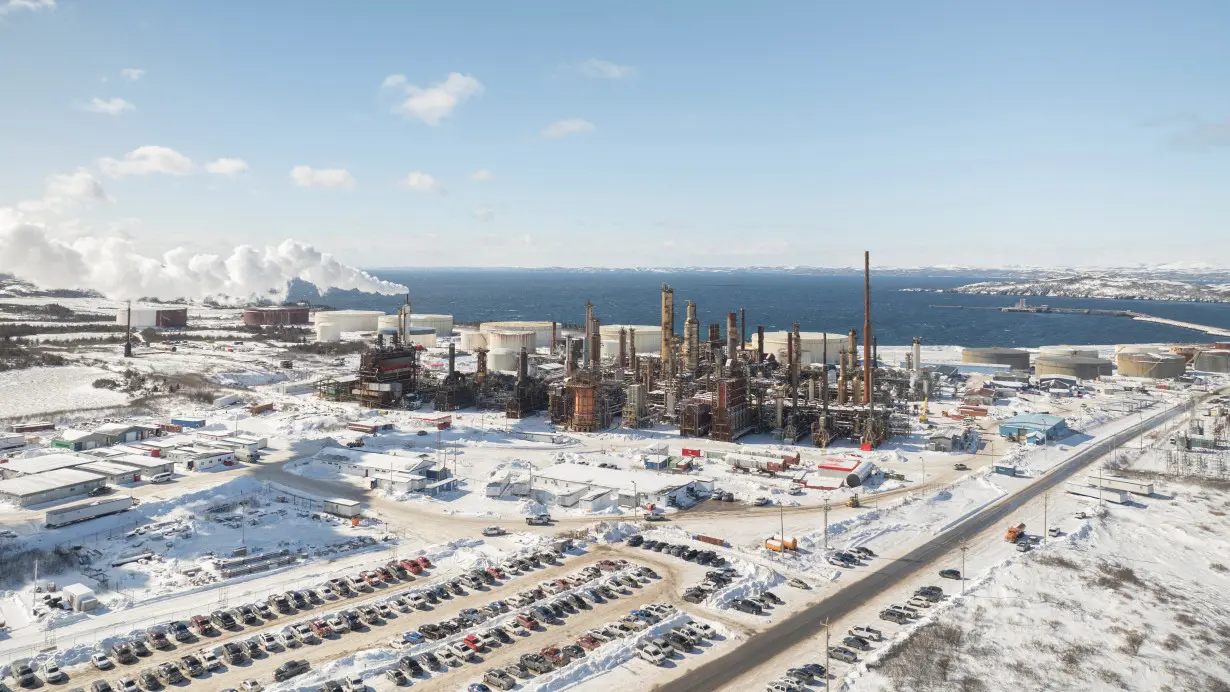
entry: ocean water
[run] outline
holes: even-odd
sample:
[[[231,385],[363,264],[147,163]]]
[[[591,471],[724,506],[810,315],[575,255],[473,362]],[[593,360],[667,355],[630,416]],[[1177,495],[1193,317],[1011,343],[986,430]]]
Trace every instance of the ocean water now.
[[[652,272],[624,271],[592,272],[565,270],[386,269],[375,272],[380,278],[408,285],[415,313],[452,313],[459,322],[524,319],[551,320],[573,324],[582,323],[587,299],[594,304],[596,316],[605,324],[658,324],[660,320],[660,287],[665,281],[675,289],[677,329],[681,330],[687,300],[696,301],[701,324],[724,323],[726,312],[746,309],[749,336],[761,324],[769,331],[790,328],[796,319],[804,331],[842,332],[863,327],[863,283],[861,275],[798,275],[782,273]],[[1105,344],[1172,341],[1205,341],[1213,338],[1196,331],[1109,316],[1001,313],[996,311],[940,309],[930,305],[1011,306],[1017,297],[905,292],[904,288],[942,289],[995,277],[969,274],[944,276],[895,275],[873,276],[871,293],[873,332],[884,346],[904,344],[917,335],[926,343],[977,346],[1034,346],[1050,344]],[[1029,303],[1078,308],[1123,309],[1184,321],[1230,329],[1230,304],[1118,300],[1032,298]],[[403,298],[333,291],[320,300],[336,308],[395,310]]]

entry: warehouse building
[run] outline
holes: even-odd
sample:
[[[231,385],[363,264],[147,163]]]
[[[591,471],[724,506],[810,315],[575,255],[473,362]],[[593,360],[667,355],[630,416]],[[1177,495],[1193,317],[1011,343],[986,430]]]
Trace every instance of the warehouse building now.
[[[10,478],[0,481],[0,501],[11,503],[23,508],[63,499],[85,495],[91,491],[104,485],[106,480],[103,476],[74,468],[59,468],[44,473]]]
[[[74,468],[104,477],[106,485],[116,485],[139,482],[141,478],[141,468],[112,461],[100,461],[90,462]]]
[[[66,429],[57,437],[51,441],[51,447],[75,451],[84,451],[106,446],[107,437],[103,434],[90,431]]]
[[[991,347],[989,348],[966,348],[962,350],[962,362],[977,364],[994,364],[1006,366],[1012,370],[1028,371],[1030,367],[1030,355],[1028,351],[1014,348]]]
[[[551,466],[535,472],[531,491],[534,499],[547,504],[555,504],[565,507],[576,507],[587,497],[591,497],[591,502],[602,502],[601,497],[592,493],[599,490],[612,492],[618,505],[625,507],[643,506],[649,504],[687,507],[713,491],[713,479],[694,476],[677,476],[647,472],[641,473],[618,469],[607,469],[585,465],[564,463]]]
[[[236,461],[236,454],[234,449],[199,445],[186,445],[188,446],[177,447],[165,453],[164,457],[176,463],[181,464],[188,470],[202,471],[210,469],[220,465],[233,465]]]
[[[370,479],[373,487],[399,492],[420,492],[435,494],[455,489],[457,480],[447,468],[429,459],[361,451],[345,448],[328,448],[312,458],[313,462],[343,474]]]
[[[154,425],[117,423],[109,423],[96,427],[93,432],[104,436],[106,446],[140,441],[161,434],[160,429]]]
[[[1032,436],[1045,442],[1064,438],[1071,434],[1064,418],[1047,414],[1030,413],[1018,415],[1000,423],[999,430],[1001,436],[1014,441],[1024,441]]]
[[[297,325],[306,325],[310,323],[310,308],[306,306],[277,306],[275,307],[252,307],[244,309],[242,317],[243,323],[248,326]]]
[[[14,459],[0,466],[0,477],[7,479],[36,475],[67,468],[73,468],[98,460],[92,456],[64,453],[54,453],[34,457],[19,459]]]
[[[137,454],[127,454],[123,456],[108,458],[107,461],[136,468],[142,479],[147,480],[159,474],[174,472],[174,462],[170,460]]]

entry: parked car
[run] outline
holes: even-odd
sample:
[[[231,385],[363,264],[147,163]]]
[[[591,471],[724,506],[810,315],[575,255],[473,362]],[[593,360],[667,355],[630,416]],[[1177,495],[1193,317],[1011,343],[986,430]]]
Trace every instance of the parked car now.
[[[305,660],[291,660],[284,663],[277,668],[274,673],[274,677],[275,681],[283,681],[294,677],[304,673],[310,668],[310,664]]]
[[[961,579],[961,574],[959,570],[953,569],[944,569],[939,572],[939,576],[943,578],[959,580]]]
[[[483,679],[485,683],[502,690],[509,690],[516,686],[517,682],[513,677],[503,670],[499,669],[493,669],[486,672]]]
[[[858,655],[853,651],[841,646],[832,646],[829,650],[829,655],[832,657],[847,663],[853,663],[858,661]]]

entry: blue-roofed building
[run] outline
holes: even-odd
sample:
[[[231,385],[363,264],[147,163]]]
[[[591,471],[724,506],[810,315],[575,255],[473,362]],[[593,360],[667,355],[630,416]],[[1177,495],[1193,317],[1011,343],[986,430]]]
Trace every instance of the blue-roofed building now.
[[[1010,439],[1023,441],[1033,435],[1035,441],[1048,441],[1061,439],[1071,434],[1063,417],[1045,414],[1030,413],[1019,415],[1001,422],[999,429],[1001,436]]]

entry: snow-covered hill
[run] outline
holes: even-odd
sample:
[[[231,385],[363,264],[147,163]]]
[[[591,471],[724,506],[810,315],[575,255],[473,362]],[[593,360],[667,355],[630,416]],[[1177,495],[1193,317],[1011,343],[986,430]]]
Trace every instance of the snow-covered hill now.
[[[1230,283],[1212,283],[1208,284],[1172,279],[1133,275],[1102,273],[1087,273],[1019,281],[979,282],[957,287],[950,292],[970,294],[1082,298],[1127,299],[1203,302],[1230,302]]]

